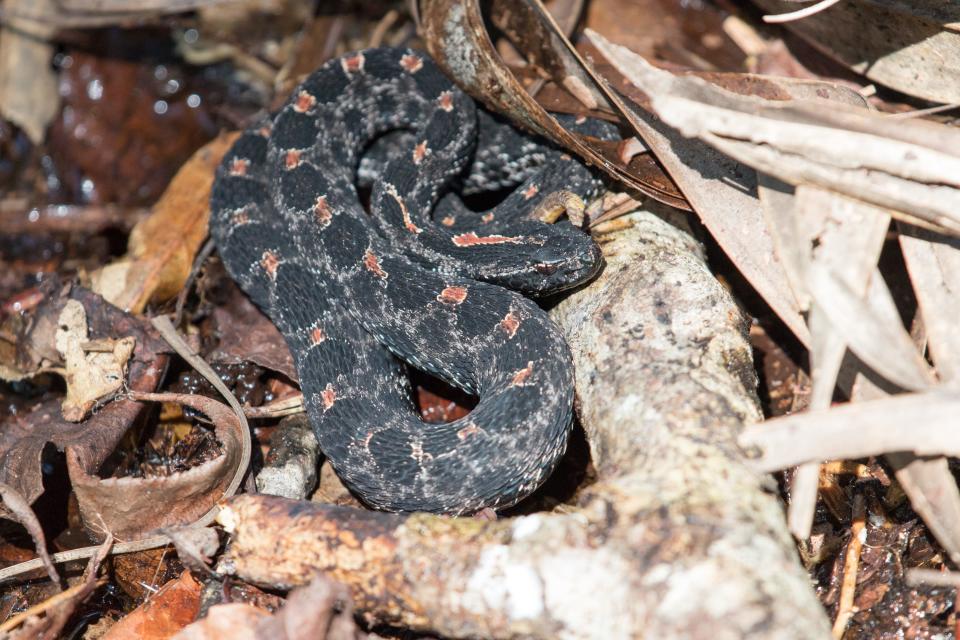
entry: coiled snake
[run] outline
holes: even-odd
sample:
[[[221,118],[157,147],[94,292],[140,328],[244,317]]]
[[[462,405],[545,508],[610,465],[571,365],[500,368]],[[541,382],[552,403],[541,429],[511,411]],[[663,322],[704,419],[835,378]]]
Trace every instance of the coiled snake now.
[[[544,198],[561,189],[587,194],[599,185],[588,170],[568,156],[529,139],[484,114],[479,117],[473,102],[444,76],[426,54],[410,50],[383,48],[359,52],[331,61],[312,74],[277,113],[244,133],[224,158],[211,197],[211,232],[229,273],[280,329],[295,357],[307,410],[323,451],[344,483],[370,506],[386,510],[462,513],[513,504],[533,491],[549,475],[565,448],[572,417],[573,385],[571,356],[561,333],[537,305],[519,293],[541,295],[571,287],[595,275],[603,260],[589,236],[568,224],[549,225],[529,217]],[[423,424],[415,411],[404,369],[398,358],[479,397],[470,415],[449,424]],[[459,182],[463,193],[501,186],[526,180],[499,205],[484,214],[470,212],[448,189]],[[362,155],[374,145],[363,174],[375,173],[367,214],[355,185]],[[397,129],[390,146],[401,151],[378,165],[375,140]],[[542,161],[539,167],[528,166],[532,156]]]

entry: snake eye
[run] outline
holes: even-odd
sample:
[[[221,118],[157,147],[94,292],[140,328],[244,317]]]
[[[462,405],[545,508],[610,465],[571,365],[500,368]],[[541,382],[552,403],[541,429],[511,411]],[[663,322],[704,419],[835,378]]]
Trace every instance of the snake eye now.
[[[534,265],[535,270],[539,273],[543,275],[550,275],[556,272],[559,266],[558,263],[548,263],[544,262],[542,263],[538,263]]]

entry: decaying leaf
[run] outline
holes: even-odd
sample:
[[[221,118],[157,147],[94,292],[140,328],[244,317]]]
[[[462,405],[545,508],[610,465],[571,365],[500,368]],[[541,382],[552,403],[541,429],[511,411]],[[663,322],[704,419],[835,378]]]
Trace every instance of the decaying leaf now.
[[[960,37],[955,26],[960,20],[960,10],[954,2],[903,2],[899,0],[844,0],[825,10],[795,21],[787,22],[785,26],[813,44],[816,48],[841,61],[871,80],[909,94],[937,102],[960,103]],[[797,9],[797,4],[788,0],[753,0],[756,4],[771,14],[786,13]]]
[[[29,411],[9,418],[0,431],[0,480],[14,487],[28,502],[32,502],[44,491],[40,467],[43,450],[50,442],[60,449],[69,449],[89,473],[95,474],[143,408],[143,404],[127,400],[116,400],[107,404],[85,421],[78,423],[67,422],[62,415],[58,398],[41,401]],[[132,336],[135,340],[133,355],[128,362],[127,386],[134,391],[153,391],[166,364],[167,356],[159,354],[166,346],[148,324],[117,309],[99,297],[80,287],[62,287],[52,280],[44,286],[44,298],[27,321],[19,339],[34,352],[56,355],[54,337],[62,311],[69,301],[75,301],[84,307],[89,334],[94,340],[109,339],[113,336]]]
[[[208,201],[216,167],[222,156],[236,138],[237,134],[223,134],[197,151],[180,169],[154,207],[151,215],[135,227],[130,235],[127,255],[91,274],[93,289],[119,308],[134,312],[141,312],[148,302],[169,300],[181,290],[190,272],[194,258],[207,235],[209,208]]]
[[[26,21],[5,21],[5,26],[0,32],[0,113],[6,119],[19,125],[35,144],[43,141],[48,125],[56,113],[60,103],[56,74],[52,68],[51,61],[55,48],[49,41],[55,30],[51,25],[34,23]],[[51,11],[56,3],[52,0],[6,0],[1,4],[4,11],[16,14]]]
[[[125,540],[142,538],[160,528],[191,523],[212,509],[234,477],[241,455],[242,428],[236,415],[229,407],[211,398],[181,394],[155,394],[152,399],[185,404],[206,415],[212,422],[218,439],[222,445],[223,453],[215,458],[183,472],[155,478],[102,478],[83,469],[77,458],[68,452],[67,462],[82,517],[88,528],[102,535],[108,531]],[[161,511],[155,507],[158,503],[166,505]]]
[[[194,621],[200,612],[201,598],[201,585],[188,571],[184,571],[180,577],[165,584],[144,603],[125,616],[104,635],[102,640],[166,640]]]
[[[67,386],[67,393],[62,405],[64,419],[77,423],[84,418],[96,403],[121,389],[125,382],[127,363],[133,352],[136,340],[130,336],[116,339],[89,340],[86,313],[82,304],[74,300],[68,300],[58,318],[58,329],[55,339],[57,349],[63,357],[65,364],[64,374]]]

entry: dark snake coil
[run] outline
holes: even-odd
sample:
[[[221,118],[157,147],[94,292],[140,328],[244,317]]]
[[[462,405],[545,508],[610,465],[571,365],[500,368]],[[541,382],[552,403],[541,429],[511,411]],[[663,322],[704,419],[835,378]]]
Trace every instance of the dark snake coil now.
[[[598,249],[588,236],[568,223],[549,225],[529,217],[541,200],[561,188],[587,195],[600,185],[586,168],[565,154],[533,141],[481,112],[453,85],[424,53],[383,47],[351,54],[324,65],[295,90],[281,111],[242,134],[219,167],[211,199],[211,233],[229,273],[282,331],[295,358],[308,414],[322,449],[343,482],[367,504],[383,510],[462,513],[514,504],[543,483],[564,451],[572,418],[573,364],[561,332],[535,303],[504,286],[533,296],[573,287],[594,275],[603,263]],[[424,424],[415,412],[404,367],[397,358],[480,397],[470,415],[448,424]],[[499,205],[484,214],[469,211],[448,189],[458,183],[463,193],[514,184],[526,180]],[[362,155],[373,146],[363,174],[375,173],[367,214],[355,186]],[[385,133],[398,153],[378,162],[377,142]],[[541,161],[540,167],[529,167],[531,156]]]

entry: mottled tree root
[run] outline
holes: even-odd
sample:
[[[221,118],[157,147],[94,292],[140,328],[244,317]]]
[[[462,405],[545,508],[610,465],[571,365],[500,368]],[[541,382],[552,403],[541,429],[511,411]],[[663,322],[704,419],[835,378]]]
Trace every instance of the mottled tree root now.
[[[700,246],[687,235],[644,212],[617,221],[621,230],[603,237],[608,264],[600,280],[564,301],[552,314],[568,334],[576,359],[578,407],[599,479],[580,495],[576,509],[491,522],[420,515],[403,516],[250,495],[235,497],[219,517],[234,538],[221,566],[246,580],[282,588],[305,583],[318,568],[350,587],[357,608],[368,620],[454,636],[560,638],[827,638],[831,632],[787,534],[780,504],[764,488],[768,480],[749,471],[734,440],[743,423],[760,419],[745,317],[707,269]]]

